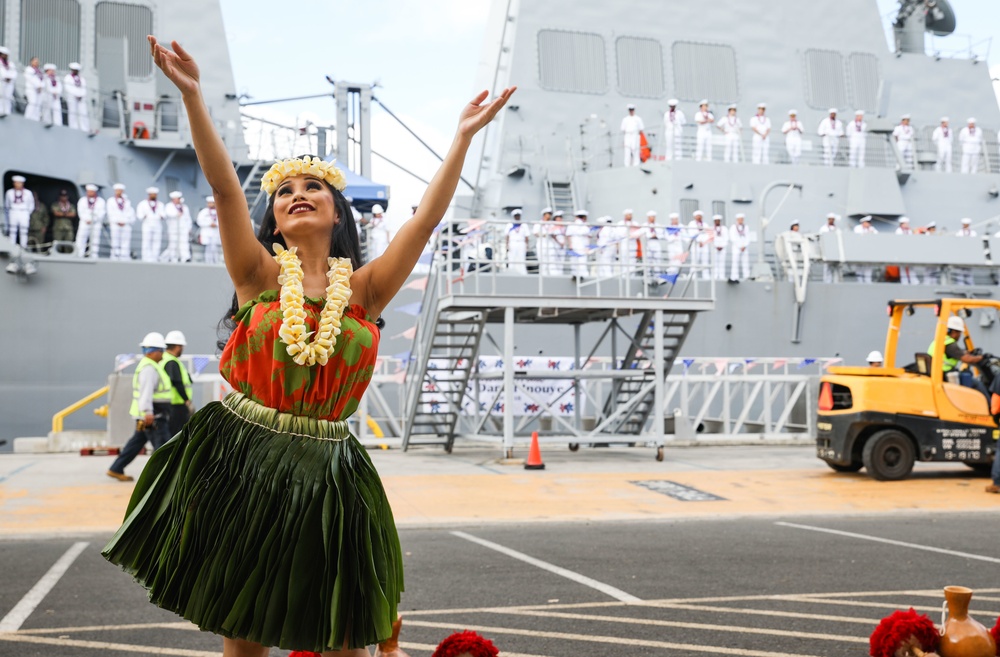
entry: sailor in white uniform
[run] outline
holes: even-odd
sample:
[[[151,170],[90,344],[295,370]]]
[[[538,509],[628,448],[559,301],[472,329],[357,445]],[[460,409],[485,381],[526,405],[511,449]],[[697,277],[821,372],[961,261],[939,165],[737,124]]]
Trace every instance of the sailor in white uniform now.
[[[45,77],[43,82],[42,105],[42,118],[43,122],[53,125],[63,125],[62,98],[62,85],[56,74],[56,67],[53,63],[44,65]]]
[[[135,220],[135,213],[130,200],[125,193],[125,185],[118,183],[113,186],[114,196],[106,201],[107,219],[110,228],[111,246],[111,260],[126,261],[131,259],[130,253],[132,226]]]
[[[624,134],[624,166],[638,166],[640,163],[640,134],[644,129],[644,125],[642,119],[635,114],[635,104],[627,104],[628,115],[622,119],[620,131]]]
[[[708,161],[712,161],[712,134],[715,123],[715,118],[713,113],[709,109],[709,104],[707,100],[702,100],[699,105],[699,110],[695,115],[695,123],[697,124],[695,160],[699,161],[703,160]]]
[[[935,164],[935,171],[953,173],[952,162],[952,152],[953,134],[949,126],[949,117],[942,117],[939,125],[932,134],[932,140],[935,144],[937,149],[937,158]]]
[[[15,86],[15,82],[18,75],[16,68],[9,62],[9,49],[0,45],[0,117],[11,114],[13,110],[13,103]]]
[[[141,222],[142,244],[141,259],[146,262],[156,262],[159,258],[162,241],[163,224],[165,213],[165,204],[157,199],[159,191],[157,187],[146,188],[147,198],[139,202],[136,208],[136,218]]]
[[[670,99],[668,102],[668,109],[664,114],[665,158],[668,161],[675,159],[679,160],[682,159],[682,143],[683,127],[685,124],[686,118],[683,112],[677,107],[678,103],[678,99]]]
[[[766,115],[766,103],[759,103],[757,106],[757,113],[750,120],[750,127],[753,133],[752,142],[752,162],[755,164],[769,164],[770,135],[772,127],[770,119]]]
[[[914,169],[914,131],[910,123],[911,118],[909,114],[904,114],[901,118],[901,123],[895,127],[892,134],[902,157],[904,168]]]
[[[641,233],[633,220],[633,209],[624,209],[622,223],[618,228],[618,236],[619,246],[618,253],[622,271],[625,275],[630,275],[636,271],[636,266],[639,250],[639,240]]]
[[[940,284],[942,276],[942,267],[928,267],[926,271],[925,283],[930,284]],[[936,222],[931,221],[923,229],[922,234],[927,235],[936,235]]]
[[[820,234],[833,233],[839,231],[836,223],[839,219],[838,214],[830,212],[826,217],[827,221],[818,231]],[[835,269],[834,265],[824,262],[823,269],[823,279],[824,283],[840,282],[839,271]]]
[[[12,242],[18,244],[23,248],[28,248],[28,233],[30,221],[30,216],[35,209],[35,198],[30,190],[25,189],[24,184],[27,180],[22,176],[16,175],[12,177],[13,188],[6,191],[4,199],[4,206],[6,211],[8,236]]]
[[[680,225],[680,216],[678,212],[674,212],[669,215],[669,222],[667,226],[663,231],[666,248],[666,254],[667,264],[666,273],[669,275],[676,275],[679,271],[685,259],[686,253],[686,231],[684,227]]]
[[[974,284],[973,272],[971,268],[963,267],[953,267],[952,272],[953,284],[963,286],[969,286]],[[961,229],[955,233],[956,236],[965,238],[972,237],[977,237],[977,232],[971,228],[972,219],[966,217],[961,219]]]
[[[82,259],[86,254],[89,258],[97,258],[99,254],[100,240],[102,229],[106,216],[106,205],[105,200],[97,195],[98,185],[88,183],[85,187],[85,196],[79,199],[77,206],[77,212],[79,223],[75,243],[75,254]]]
[[[170,202],[166,203],[164,209],[164,224],[167,235],[167,247],[160,253],[159,261],[175,263],[181,261],[180,252],[180,222],[186,208],[183,202],[182,192],[176,190],[169,193]]]
[[[368,247],[369,261],[382,255],[388,247],[390,240],[390,232],[384,214],[384,208],[379,204],[372,205],[372,217],[368,226]]]
[[[579,280],[589,275],[588,257],[590,252],[591,230],[587,220],[589,214],[587,210],[579,209],[574,212],[575,220],[565,228],[568,241],[568,250],[567,257],[570,273],[575,280]]]
[[[726,252],[728,244],[728,230],[726,226],[722,225],[722,215],[716,213],[713,217],[713,224],[710,237],[711,242],[712,268],[713,278],[716,280],[726,280]]]
[[[741,119],[737,117],[737,109],[736,105],[729,105],[727,115],[718,121],[717,126],[724,135],[724,162],[740,162],[740,136],[742,129],[742,123]]]
[[[977,127],[975,118],[970,117],[967,122],[967,126],[960,131],[959,140],[962,146],[962,150],[961,173],[978,173],[979,161],[982,150],[983,140],[982,130]]]
[[[844,130],[843,123],[837,119],[837,108],[829,108],[829,116],[824,118],[819,125],[818,131],[818,135],[822,137],[824,157],[824,164],[827,166],[833,166],[838,150],[839,140],[844,134]]]
[[[207,206],[198,212],[197,223],[199,227],[199,239],[204,248],[204,261],[209,264],[218,264],[221,260],[221,245],[217,211],[214,196],[207,196],[206,201]]]
[[[615,275],[615,266],[619,243],[619,234],[618,227],[614,226],[612,217],[608,215],[596,220],[600,227],[597,232],[596,243],[596,276],[600,278],[608,278]]]
[[[702,211],[698,210],[693,213],[693,219],[688,225],[688,239],[692,241],[691,251],[693,255],[692,262],[693,269],[701,271],[701,278],[707,280],[711,278],[710,259],[710,236],[708,226],[703,222],[704,215]]]
[[[71,129],[78,129],[85,132],[90,132],[90,122],[87,98],[87,88],[85,79],[80,75],[81,67],[79,63],[74,62],[69,64],[70,72],[64,77],[63,86],[65,91],[68,111],[68,124]]]
[[[25,94],[27,102],[24,115],[27,120],[40,121],[42,114],[42,103],[45,74],[39,66],[39,61],[37,57],[32,58],[29,66],[25,68]]]
[[[642,255],[647,276],[656,278],[663,273],[663,248],[664,236],[663,229],[657,225],[657,214],[655,210],[649,210],[647,214],[647,225],[642,227],[641,232],[643,243],[643,250]]]
[[[854,232],[861,235],[875,234],[878,232],[871,224],[871,216],[866,215],[860,219],[859,225],[855,227]],[[858,282],[863,283],[872,283],[873,266],[863,266],[858,268],[857,275]]]
[[[530,230],[522,221],[522,210],[518,208],[511,211],[512,222],[507,224],[505,231],[506,243],[507,271],[511,273],[527,275],[527,253]]]
[[[919,277],[915,268],[907,266],[900,265],[900,283],[906,285],[919,284]],[[899,225],[894,233],[897,235],[912,235],[915,233],[911,230],[909,217],[901,216],[898,220]]]
[[[540,222],[536,224],[534,232],[536,240],[537,255],[540,266],[540,274],[546,276],[558,276],[563,275],[563,255],[565,243],[564,232],[564,226],[555,221],[552,208],[546,207],[541,211],[542,217]]]
[[[735,215],[735,222],[729,229],[729,244],[731,251],[731,266],[729,280],[736,282],[749,278],[750,274],[749,255],[750,233],[745,223],[745,216],[742,212]]]
[[[804,128],[802,122],[797,119],[797,110],[791,109],[788,113],[789,119],[782,125],[782,132],[785,136],[785,144],[791,165],[797,164],[802,152],[802,139],[804,132]]]
[[[854,120],[846,125],[846,131],[848,139],[849,151],[849,166],[855,168],[865,168],[865,160],[867,124],[864,120],[864,110],[856,110]]]

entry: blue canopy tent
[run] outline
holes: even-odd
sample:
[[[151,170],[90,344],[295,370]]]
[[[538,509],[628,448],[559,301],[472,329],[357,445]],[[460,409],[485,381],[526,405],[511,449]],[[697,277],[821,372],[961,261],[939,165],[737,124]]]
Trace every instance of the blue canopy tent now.
[[[366,213],[371,212],[372,205],[377,204],[388,210],[389,192],[388,186],[376,183],[352,171],[335,160],[331,155],[327,160],[333,163],[343,171],[347,184],[344,194],[352,200],[352,204],[359,212]]]

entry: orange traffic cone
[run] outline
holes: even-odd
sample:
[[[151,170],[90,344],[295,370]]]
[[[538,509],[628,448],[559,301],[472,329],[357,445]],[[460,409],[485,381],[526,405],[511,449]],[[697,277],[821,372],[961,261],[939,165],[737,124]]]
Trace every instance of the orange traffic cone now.
[[[541,457],[537,431],[532,433],[532,440],[530,445],[528,458],[523,468],[530,470],[539,470],[546,469]]]

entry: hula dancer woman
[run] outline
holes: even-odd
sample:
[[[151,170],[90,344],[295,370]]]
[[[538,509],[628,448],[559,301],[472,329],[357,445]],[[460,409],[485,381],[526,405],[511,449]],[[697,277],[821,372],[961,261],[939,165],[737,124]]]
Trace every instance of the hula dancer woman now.
[[[270,197],[261,229],[255,238],[240,183],[202,97],[195,60],[174,41],[170,50],[149,36],[153,61],[182,93],[198,159],[215,198],[226,266],[235,287],[234,329],[221,356],[220,370],[237,392],[198,411],[180,433],[153,455],[138,481],[121,528],[103,551],[106,558],[121,566],[147,588],[153,602],[224,638],[224,657],[265,656],[270,646],[335,655],[369,655],[364,647],[390,637],[403,582],[400,547],[392,515],[377,473],[362,447],[349,432],[345,419],[356,409],[376,362],[379,330],[375,320],[402,286],[451,201],[470,140],[507,103],[513,87],[488,104],[485,90],[463,109],[454,142],[413,217],[403,226],[382,257],[361,266],[359,241],[340,169],[312,157],[275,163],[261,184]]]

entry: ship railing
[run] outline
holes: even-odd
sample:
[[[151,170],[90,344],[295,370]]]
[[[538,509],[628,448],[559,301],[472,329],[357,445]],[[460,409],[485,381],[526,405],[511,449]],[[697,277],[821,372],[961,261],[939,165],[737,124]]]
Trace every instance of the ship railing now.
[[[512,278],[521,278],[516,295],[547,296],[553,294],[553,278],[572,280],[572,287],[559,287],[558,296],[592,297],[596,296],[658,298],[713,299],[715,281],[711,259],[693,256],[698,249],[709,249],[707,236],[695,241],[687,227],[679,227],[668,241],[666,226],[657,225],[657,231],[665,237],[652,240],[648,228],[636,223],[628,237],[622,236],[622,225],[595,224],[591,218],[585,253],[573,251],[565,232],[579,225],[572,222],[524,222],[522,230],[529,231],[529,249],[523,253],[508,248],[507,237],[512,225],[508,221],[451,219],[443,222],[421,260],[432,266],[437,293],[441,297],[458,295],[495,296],[510,295]],[[612,240],[598,238],[598,230],[610,230],[618,233]],[[720,278],[728,279],[730,262],[727,256]]]
[[[244,108],[241,112],[241,119],[244,130],[244,138],[248,146],[250,159],[270,161],[308,154],[325,155],[326,144],[333,143],[333,128],[308,123],[300,127],[293,127],[268,118],[250,113]]]

